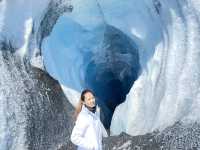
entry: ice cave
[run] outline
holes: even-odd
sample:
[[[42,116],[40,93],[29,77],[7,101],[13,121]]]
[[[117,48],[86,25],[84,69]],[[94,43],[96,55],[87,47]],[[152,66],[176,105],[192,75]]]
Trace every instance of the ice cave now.
[[[137,77],[140,69],[139,60],[138,48],[132,39],[131,39],[122,32],[114,27],[110,26],[103,26],[105,30],[100,30],[100,27],[91,31],[86,30],[77,23],[66,16],[62,16],[54,27],[52,33],[44,43],[43,46],[42,53],[44,57],[45,66],[49,72],[53,74],[62,84],[64,86],[80,92],[81,89],[88,88],[93,90],[96,95],[97,103],[101,108],[101,117],[106,128],[110,128],[111,118],[116,106],[123,102],[126,98],[126,95],[129,91]],[[55,65],[56,74],[52,73]],[[97,40],[101,34],[103,39]]]
[[[199,123],[200,119],[200,38],[200,2],[196,0],[72,0],[11,0],[0,0],[0,67],[1,71],[0,78],[0,146],[4,149],[21,150],[34,148],[58,150],[58,145],[64,143],[64,138],[69,135],[67,129],[71,129],[69,124],[66,128],[65,123],[71,121],[66,119],[66,112],[70,113],[79,101],[81,91],[85,88],[93,89],[98,103],[101,109],[100,118],[106,129],[110,130],[110,135],[117,136],[123,132],[133,137],[150,133],[166,131],[170,127],[179,122],[186,128]],[[200,134],[194,137],[192,144],[200,147]],[[34,76],[35,68],[40,69]],[[182,135],[187,132],[181,132],[176,135]],[[186,144],[188,148],[192,149],[191,145]],[[190,140],[189,136],[183,136]],[[173,147],[167,149],[177,149]],[[29,143],[27,148],[26,143]]]

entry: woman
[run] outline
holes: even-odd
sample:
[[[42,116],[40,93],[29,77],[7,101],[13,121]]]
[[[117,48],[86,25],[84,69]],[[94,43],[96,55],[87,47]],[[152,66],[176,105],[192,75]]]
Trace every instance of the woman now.
[[[92,91],[88,89],[86,89],[82,91],[79,103],[75,111],[75,116],[76,122],[71,134],[71,139],[72,143],[78,146],[78,150],[102,150],[102,137],[106,137],[108,136],[106,131],[104,127],[99,118],[98,112],[95,110],[97,110],[97,106],[95,102],[95,98],[94,95]]]

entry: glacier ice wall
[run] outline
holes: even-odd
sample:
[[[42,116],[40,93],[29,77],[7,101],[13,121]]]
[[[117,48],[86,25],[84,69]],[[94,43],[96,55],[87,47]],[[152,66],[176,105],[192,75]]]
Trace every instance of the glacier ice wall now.
[[[38,1],[40,0],[34,1],[36,2],[23,0],[19,1],[16,0],[12,1],[2,0],[0,3],[0,9],[1,7],[0,14],[0,41],[4,41],[7,40],[11,41],[17,50],[20,56],[22,57],[28,53],[29,53],[30,56],[29,47],[31,42],[30,41],[32,37],[33,31],[33,27],[37,32],[39,25],[40,27],[40,22],[44,14],[45,10],[48,6],[50,0]]]
[[[157,0],[149,1],[145,0],[139,1],[133,1],[129,0],[125,1],[102,0],[96,1],[88,0],[83,2],[82,0],[75,0],[71,2],[74,8],[73,13],[63,15],[59,20],[55,26],[58,30],[44,40],[43,47],[43,54],[45,58],[47,70],[56,78],[60,81],[66,94],[73,105],[75,105],[79,96],[79,91],[83,88],[85,83],[84,76],[87,76],[84,71],[83,63],[86,67],[89,62],[84,61],[84,57],[88,56],[88,60],[92,56],[91,53],[96,55],[96,60],[101,61],[107,52],[102,50],[102,44],[105,39],[106,26],[110,26],[119,30],[129,37],[137,46],[139,54],[139,62],[141,66],[141,72],[138,78],[133,85],[126,97],[126,101],[117,108],[114,113],[111,124],[111,134],[118,134],[123,131],[133,135],[142,134],[158,129],[162,129],[172,124],[176,121],[181,120],[187,122],[199,120],[197,113],[199,105],[198,95],[199,81],[198,83],[199,73],[198,65],[199,19],[198,2],[192,1],[173,1]],[[59,54],[67,59],[57,59]],[[61,35],[67,38],[57,38]],[[48,53],[51,49],[52,53]],[[65,44],[68,44],[67,49]]]
[[[63,13],[69,11],[74,8],[69,6],[70,0],[48,0],[38,1],[40,0],[33,1],[19,0],[21,1],[15,0],[11,1],[3,0],[0,3],[0,47],[3,47],[2,43],[6,42],[11,43],[14,47],[14,52],[22,58],[28,58],[33,66],[40,67],[38,68],[44,69],[43,60],[41,54],[41,42],[45,37],[49,35],[58,17]]]
[[[26,149],[25,139],[26,135],[26,126],[27,120],[25,111],[27,106],[28,101],[27,103],[26,99],[30,98],[26,93],[28,89],[32,86],[30,82],[28,86],[30,87],[26,86],[25,82],[29,82],[29,78],[26,73],[25,75],[24,68],[26,66],[18,66],[17,67],[16,62],[13,57],[12,59],[11,53],[8,57],[4,52],[0,51],[0,67],[1,71],[0,80],[0,131],[0,145],[2,150],[9,149],[15,149],[19,150],[22,149]],[[23,67],[23,72],[19,72],[19,67]],[[23,73],[23,77],[21,77],[22,75]]]
[[[194,59],[198,59],[198,55],[193,54],[191,50],[195,51],[198,43],[198,34],[191,34],[190,29],[194,32],[198,32],[198,16],[197,12],[193,7],[195,2],[163,1],[134,1],[134,6],[132,1],[103,1],[105,0],[93,1],[89,0],[85,1],[83,6],[83,1],[79,0],[74,0],[72,3],[74,9],[71,14],[67,14],[61,17],[56,25],[58,32],[52,32],[52,35],[45,39],[43,47],[44,60],[48,71],[59,80],[66,92],[66,95],[72,95],[70,99],[74,106],[78,99],[78,93],[72,93],[81,90],[84,86],[84,76],[86,76],[83,65],[87,66],[88,62],[84,61],[84,55],[91,56],[91,52],[96,54],[96,60],[101,61],[106,56],[106,52],[101,49],[102,43],[105,39],[106,26],[111,26],[121,31],[133,40],[139,48],[139,60],[142,68],[141,73],[138,79],[134,84],[127,96],[126,101],[115,110],[111,125],[111,134],[117,134],[124,131],[130,134],[142,134],[153,130],[157,128],[161,129],[184,117],[186,118],[187,114],[192,113],[193,108],[199,100],[194,97],[198,94],[198,63]],[[63,29],[59,27],[64,22]],[[66,38],[61,38],[61,32]],[[192,67],[191,71],[184,71]],[[178,86],[172,87],[175,82]],[[53,33],[58,33],[58,35],[53,36]],[[65,59],[61,59],[62,55]],[[66,67],[62,67],[64,63]],[[188,82],[195,80],[195,82]],[[67,49],[65,45],[68,45]]]
[[[200,75],[199,60],[200,56],[199,43],[200,38],[199,34],[200,30],[199,23],[199,1],[172,1],[174,0],[167,1],[163,0],[159,2],[159,1],[148,2],[147,7],[141,7],[140,10],[148,9],[152,11],[148,13],[158,14],[153,19],[159,22],[159,26],[155,26],[156,30],[162,34],[160,41],[155,46],[155,52],[147,63],[147,67],[143,69],[141,74],[131,89],[125,102],[117,107],[113,116],[111,127],[112,134],[117,134],[124,131],[132,135],[143,134],[157,129],[161,130],[179,120],[187,123],[200,120],[199,112],[200,102],[199,95]],[[146,1],[141,1],[145,6]],[[149,29],[148,24],[145,29]],[[154,35],[154,32],[150,33]]]
[[[44,57],[45,69],[55,78],[59,81],[71,103],[75,105],[79,97],[79,91],[84,87],[85,81],[84,77],[86,72],[80,68],[90,63],[86,61],[92,54],[96,54],[95,60],[100,62],[107,52],[106,48],[101,51],[105,33],[108,26],[121,32],[133,41],[137,47],[139,55],[140,73],[137,79],[126,96],[126,101],[116,108],[112,119],[111,130],[111,134],[118,134],[123,131],[132,135],[143,134],[151,131],[155,129],[162,129],[172,124],[176,121],[181,120],[185,122],[199,121],[199,108],[200,104],[199,99],[199,56],[199,13],[200,3],[195,0],[142,0],[138,1],[134,0],[119,1],[109,0],[74,0],[71,2],[74,8],[72,14],[65,14],[59,18],[55,25],[53,30],[48,30],[48,32],[41,30],[41,18],[47,17],[46,22],[53,20],[48,20],[49,16],[45,16],[45,10],[48,7],[49,1],[8,1],[2,0],[0,3],[0,38],[10,40],[18,50],[20,55],[23,56],[29,51],[34,63],[39,66],[36,61],[36,57],[35,53]],[[117,59],[122,58],[129,63],[136,64],[129,61],[131,57],[117,55]],[[63,56],[64,59],[54,59],[56,56]],[[38,38],[36,33],[39,29],[41,33]],[[47,24],[43,24],[42,29],[44,29]],[[62,38],[56,35],[61,35],[67,38]],[[42,48],[42,54],[37,52]],[[19,17],[19,20],[12,19]],[[37,40],[42,43],[37,44]],[[62,34],[63,33],[68,33],[68,35]],[[57,51],[61,49],[65,51]],[[69,86],[65,86],[67,82]]]

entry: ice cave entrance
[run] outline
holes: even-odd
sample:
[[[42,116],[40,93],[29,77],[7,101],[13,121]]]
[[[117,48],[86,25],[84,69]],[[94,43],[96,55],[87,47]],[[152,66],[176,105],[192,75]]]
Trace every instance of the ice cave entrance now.
[[[125,101],[127,94],[133,85],[138,76],[140,68],[138,48],[134,41],[121,31],[113,26],[109,25],[104,25],[102,30],[101,26],[90,30],[88,30],[73,20],[65,17],[60,17],[56,24],[55,24],[50,36],[43,41],[42,52],[46,69],[53,76],[62,84],[80,92],[80,89],[87,88],[91,88],[95,93],[97,102],[101,108],[101,119],[105,127],[109,129],[113,113],[117,105],[118,105]]]

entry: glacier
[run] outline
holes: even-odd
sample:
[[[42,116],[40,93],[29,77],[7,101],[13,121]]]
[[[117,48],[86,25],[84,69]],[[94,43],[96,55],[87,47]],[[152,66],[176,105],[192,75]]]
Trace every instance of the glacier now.
[[[199,60],[199,12],[197,8],[199,4],[197,1],[160,1],[159,4],[160,9],[157,15],[156,20],[161,24],[156,28],[158,32],[162,33],[161,41],[156,45],[154,54],[147,64],[147,66],[134,84],[129,93],[125,102],[117,107],[113,116],[111,128],[113,134],[117,134],[123,130],[132,135],[143,134],[157,129],[161,130],[177,121],[182,121],[186,124],[192,122],[199,121],[199,114],[198,116],[199,104]]]
[[[71,95],[76,95],[74,91],[80,92],[82,89],[88,87],[94,90],[97,99],[102,111],[102,119],[106,128],[109,128],[112,115],[116,106],[122,102],[125,98],[126,93],[127,93],[132,85],[132,81],[136,80],[139,69],[139,57],[136,45],[127,36],[117,29],[112,26],[104,25],[93,26],[90,31],[88,26],[85,28],[70,18],[76,19],[74,18],[73,13],[69,15],[67,14],[59,18],[53,29],[51,34],[42,42],[42,51],[45,67],[50,74],[60,82],[67,96]],[[75,106],[75,102],[80,99],[74,96],[70,96],[71,103]]]
[[[132,135],[144,134],[157,129],[161,130],[178,121],[188,122],[199,121],[199,117],[198,113],[199,107],[199,65],[198,61],[199,57],[199,21],[198,1],[160,1],[156,0],[152,1],[111,1],[113,0],[106,1],[102,0],[96,1],[88,0],[84,1],[85,6],[81,0],[75,0],[71,3],[75,9],[71,13],[63,15],[54,27],[58,29],[57,35],[51,35],[44,40],[44,46],[43,50],[47,68],[51,74],[59,80],[65,90],[66,95],[70,95],[71,103],[75,106],[77,100],[76,91],[80,91],[84,86],[84,77],[91,74],[84,74],[84,67],[80,64],[88,65],[84,60],[84,52],[89,58],[90,52],[96,54],[96,57],[100,62],[106,53],[102,44],[105,39],[106,27],[110,26],[117,29],[122,32],[134,42],[137,47],[139,55],[139,63],[141,67],[135,72],[139,74],[127,95],[125,101],[116,108],[113,115],[110,128],[113,135],[119,134],[123,131]],[[58,27],[63,23],[62,27],[67,26],[63,30]],[[62,55],[63,59],[59,59],[58,55]],[[52,48],[55,52],[50,53]],[[115,56],[116,60],[120,58]],[[58,37],[59,34],[64,36]],[[72,50],[67,53],[68,49]],[[133,61],[132,65],[135,65]]]
[[[199,122],[200,98],[199,92],[200,82],[200,73],[199,62],[200,52],[199,48],[200,34],[200,25],[199,21],[200,17],[200,2],[196,0],[129,0],[123,1],[117,0],[67,0],[62,3],[70,3],[73,7],[72,12],[63,13],[55,19],[45,15],[50,2],[49,0],[41,1],[12,1],[1,0],[0,5],[0,40],[11,40],[20,58],[28,58],[32,64],[37,67],[45,70],[58,81],[73,107],[77,104],[82,88],[89,87],[101,93],[103,89],[99,88],[93,80],[96,77],[101,77],[103,83],[103,77],[107,77],[111,82],[112,77],[100,74],[101,72],[112,70],[107,73],[113,73],[118,82],[125,86],[117,94],[126,90],[119,101],[110,101],[111,105],[115,105],[113,112],[111,114],[107,108],[102,108],[110,118],[110,124],[111,135],[116,135],[125,132],[131,135],[138,135],[147,133],[158,129],[162,130],[178,121],[188,124],[192,122]],[[123,40],[122,50],[125,49],[125,55],[118,49],[112,52],[112,43],[107,42],[107,35],[115,33]],[[53,19],[53,22],[47,31],[42,29],[50,23]],[[44,17],[48,19],[41,29],[41,22]],[[91,64],[91,70],[86,67]],[[101,75],[96,76],[93,71]],[[114,62],[117,64],[108,66]],[[125,83],[127,80],[127,75],[129,83]],[[103,103],[108,103],[105,99]],[[108,105],[102,104],[102,107]],[[21,19],[13,19],[18,17]],[[94,62],[99,65],[92,64]]]

